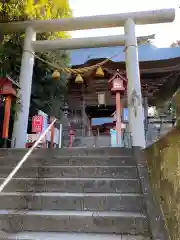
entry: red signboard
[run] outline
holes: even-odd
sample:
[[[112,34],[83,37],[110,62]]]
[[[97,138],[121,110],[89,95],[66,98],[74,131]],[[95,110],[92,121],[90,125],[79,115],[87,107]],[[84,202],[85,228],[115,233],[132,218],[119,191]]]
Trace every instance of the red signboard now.
[[[32,120],[32,132],[37,133],[38,133],[42,132],[43,126],[43,116],[37,115],[33,117]]]

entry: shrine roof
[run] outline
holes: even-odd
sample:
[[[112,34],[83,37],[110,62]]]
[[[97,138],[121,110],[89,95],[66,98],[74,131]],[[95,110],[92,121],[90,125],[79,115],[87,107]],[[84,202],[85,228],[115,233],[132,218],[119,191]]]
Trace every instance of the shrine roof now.
[[[118,54],[117,56],[112,58],[113,63],[114,62],[124,62],[125,60],[124,47],[120,46],[116,46],[116,47],[93,48],[85,49],[79,49],[70,51],[70,62],[71,66],[76,66],[85,64],[88,61],[94,59],[103,59],[110,58],[115,55]],[[139,61],[142,62],[158,61],[167,60],[175,58],[180,58],[180,47],[168,48],[159,48],[151,44],[140,44],[138,49],[139,53]]]
[[[163,102],[171,98],[174,93],[180,86],[180,47],[168,48],[159,48],[151,44],[145,43],[147,44],[140,44],[138,49],[139,53],[141,79],[142,95],[148,97],[149,104],[155,105],[154,104]],[[110,61],[104,65],[104,72],[111,75],[115,71],[119,69],[123,75],[125,72],[125,58],[124,47],[118,46],[116,47],[95,48],[74,50],[70,52],[71,62],[71,66],[75,68],[96,64],[100,62],[105,59],[110,58],[115,55],[117,56]],[[102,88],[101,84],[98,80],[97,87]],[[87,77],[87,87],[88,85],[88,81],[89,77]],[[108,74],[107,78],[111,77]]]

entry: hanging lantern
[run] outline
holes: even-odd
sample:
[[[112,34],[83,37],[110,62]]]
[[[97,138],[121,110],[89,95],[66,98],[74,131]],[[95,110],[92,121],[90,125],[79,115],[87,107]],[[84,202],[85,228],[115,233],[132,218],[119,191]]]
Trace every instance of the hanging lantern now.
[[[55,80],[59,80],[60,76],[60,72],[57,70],[55,70],[52,75],[52,78]]]
[[[104,77],[104,73],[102,68],[100,67],[102,66],[99,66],[96,71],[96,77]]]
[[[80,83],[82,84],[84,81],[81,75],[79,74],[78,74],[75,79],[75,83],[81,84]]]

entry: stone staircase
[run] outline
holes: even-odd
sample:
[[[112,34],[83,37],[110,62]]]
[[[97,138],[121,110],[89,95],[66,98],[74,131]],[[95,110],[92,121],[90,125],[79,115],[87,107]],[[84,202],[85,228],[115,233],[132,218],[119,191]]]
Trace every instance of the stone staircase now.
[[[75,148],[70,150],[68,149],[38,149],[34,151],[27,161],[0,195],[0,239],[39,240],[53,240],[57,239],[68,240],[94,239],[113,240],[134,240],[151,239],[145,204],[143,197],[136,164],[133,158],[132,149],[118,148],[94,148],[90,149],[86,148]],[[0,150],[0,184],[25,153],[25,150]]]

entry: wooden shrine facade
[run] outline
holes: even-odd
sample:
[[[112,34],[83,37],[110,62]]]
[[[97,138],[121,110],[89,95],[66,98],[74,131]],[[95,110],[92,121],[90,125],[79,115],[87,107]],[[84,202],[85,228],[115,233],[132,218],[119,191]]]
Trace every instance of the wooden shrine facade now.
[[[125,64],[123,63],[114,62],[110,61],[103,66],[104,76],[102,77],[96,77],[95,70],[82,75],[84,82],[83,84],[75,83],[75,77],[77,77],[73,75],[69,78],[68,91],[69,91],[68,98],[68,102],[70,109],[71,113],[70,117],[76,129],[77,125],[84,129],[84,134],[88,134],[89,123],[90,118],[110,117],[115,110],[115,97],[111,94],[108,83],[109,80],[118,69],[123,76],[126,77]],[[149,106],[160,104],[169,99],[180,85],[180,58],[175,58],[173,59],[154,61],[140,62],[140,68],[141,82],[142,94],[143,98],[147,97]],[[74,68],[78,68],[86,66],[90,66],[100,62],[104,59],[93,59],[80,66],[74,66]],[[99,104],[99,97],[100,93],[104,95],[104,104]],[[126,95],[122,101],[123,107],[127,107]]]

